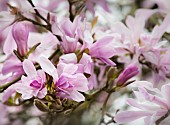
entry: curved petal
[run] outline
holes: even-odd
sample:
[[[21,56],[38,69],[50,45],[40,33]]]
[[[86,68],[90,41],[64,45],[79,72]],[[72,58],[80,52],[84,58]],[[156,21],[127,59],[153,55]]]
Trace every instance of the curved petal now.
[[[44,57],[40,57],[39,59],[39,63],[41,67],[43,70],[44,71],[53,77],[54,81],[57,81],[58,80],[58,76],[57,71],[55,67],[50,60]]]
[[[73,75],[77,77],[73,79],[69,79],[70,82],[73,86],[74,84],[74,89],[79,90],[77,91],[85,92],[89,90],[88,87],[88,83],[87,79],[83,74],[79,73],[77,73],[79,74]]]
[[[75,54],[76,53],[70,53],[68,54],[62,55],[60,58],[60,62],[67,63],[75,63],[73,64],[77,63],[77,58]]]
[[[26,59],[25,59],[23,63],[23,68],[26,74],[30,77],[35,77],[37,74],[36,70],[33,64],[30,60]]]
[[[124,112],[119,112],[115,117],[115,121],[120,124],[122,124],[134,121],[135,120],[146,116],[150,116],[153,114],[148,112],[148,111],[122,111]]]
[[[70,93],[70,98],[73,99],[73,100],[78,102],[85,101],[85,98],[82,94],[75,90],[72,90]]]

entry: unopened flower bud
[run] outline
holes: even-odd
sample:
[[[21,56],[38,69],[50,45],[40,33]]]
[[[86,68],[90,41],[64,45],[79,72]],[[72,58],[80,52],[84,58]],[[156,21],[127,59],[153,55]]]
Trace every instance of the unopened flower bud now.
[[[27,54],[28,50],[28,41],[29,29],[27,24],[23,22],[18,22],[14,24],[12,30],[12,34],[15,41],[17,45],[17,49],[19,53],[21,56],[25,56]]]
[[[135,76],[139,73],[139,71],[137,67],[138,66],[132,65],[128,65],[130,66],[127,66],[124,70],[119,76],[116,81],[117,86],[121,86],[126,83],[129,79]]]

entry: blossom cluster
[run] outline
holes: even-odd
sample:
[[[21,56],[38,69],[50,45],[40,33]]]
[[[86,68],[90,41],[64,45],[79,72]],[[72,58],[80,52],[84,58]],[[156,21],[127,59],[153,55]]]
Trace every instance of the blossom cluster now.
[[[90,111],[94,110],[94,106],[99,107],[98,112],[100,115],[97,119],[90,123],[91,120],[85,120],[84,124],[125,124],[143,117],[145,125],[167,125],[170,123],[168,119],[170,112],[170,85],[169,81],[170,77],[170,48],[169,44],[170,40],[170,0],[144,0],[140,2],[136,0],[122,2],[113,0],[44,0],[40,1],[32,0],[0,0],[0,61],[2,62],[0,66],[0,113],[1,125],[13,125],[32,124],[30,119],[37,118],[33,123],[49,125],[60,124],[70,124],[74,115],[85,117],[86,112],[90,115]],[[128,105],[121,109],[113,105],[116,99],[120,99],[125,95],[129,95],[127,101]],[[78,118],[75,123],[75,125],[83,124],[83,119]],[[119,7],[123,9],[115,17],[114,12]],[[107,116],[111,119],[107,122],[104,116]],[[67,120],[62,120],[67,116]],[[116,20],[112,19],[113,16]]]

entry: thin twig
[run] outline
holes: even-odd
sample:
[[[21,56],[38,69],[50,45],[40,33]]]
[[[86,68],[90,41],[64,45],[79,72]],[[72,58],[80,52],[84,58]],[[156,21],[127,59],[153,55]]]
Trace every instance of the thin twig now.
[[[155,124],[158,125],[170,115],[170,111],[167,112],[167,113],[156,121]]]
[[[37,9],[34,9],[35,11],[37,16],[41,18],[41,19],[47,23],[48,26],[49,22],[39,13]],[[31,5],[33,8],[35,8],[35,6],[32,1],[33,0],[28,0],[28,1]]]
[[[74,16],[72,8],[73,5],[72,0],[68,0],[69,6],[69,13],[70,13],[69,17],[72,22],[73,22],[74,18]]]
[[[109,93],[108,94],[102,107],[102,114],[101,119],[99,125],[104,122],[104,117],[107,104],[108,101],[112,93],[111,92]]]

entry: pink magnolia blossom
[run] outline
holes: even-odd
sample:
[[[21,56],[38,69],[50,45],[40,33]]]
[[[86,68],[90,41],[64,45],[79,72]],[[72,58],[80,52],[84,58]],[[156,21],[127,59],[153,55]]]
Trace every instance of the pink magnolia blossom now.
[[[39,61],[40,65],[44,71],[53,77],[53,80],[55,84],[55,87],[57,91],[57,95],[61,97],[62,98],[66,97],[67,98],[71,99],[78,102],[83,101],[85,101],[85,97],[79,92],[85,92],[89,90],[87,84],[88,86],[88,83],[87,78],[83,75],[85,74],[80,73],[76,73],[78,69],[78,66],[74,64],[70,64],[64,65],[61,63],[60,62],[57,66],[57,70],[54,66],[47,58],[41,57]]]
[[[94,87],[94,81],[93,79],[94,75],[93,77],[94,72],[93,70],[94,66],[91,56],[85,53],[84,52],[78,64],[77,59],[77,58],[75,53],[69,53],[71,54],[66,54],[61,56],[60,59],[59,64],[60,62],[63,66],[63,67],[67,65],[68,64],[76,64],[74,65],[78,66],[78,68],[76,72],[79,73],[85,73],[91,76],[88,78],[89,82],[88,84],[88,88],[91,89]]]
[[[28,40],[29,30],[28,25],[23,22],[18,22],[14,24],[12,30],[12,34],[15,41],[17,45],[17,49],[20,55],[23,56],[27,54],[28,48]]]
[[[125,83],[131,78],[135,76],[139,73],[138,67],[134,65],[130,65],[126,67],[116,80],[116,85],[121,86]]]
[[[89,49],[90,53],[91,56],[97,58],[98,58],[103,62],[109,65],[113,65],[112,66],[116,64],[108,58],[110,58],[114,56],[116,52],[114,49],[114,43],[113,41],[114,37],[110,36],[106,36],[96,41],[95,43],[91,45]]]
[[[169,96],[170,88],[170,84],[163,85],[161,89],[161,91],[156,88],[153,88],[151,83],[144,81],[137,81],[139,82],[134,82],[135,85],[136,83],[138,87],[138,91],[134,91],[134,93],[137,99],[138,100],[129,98],[127,101],[128,105],[129,105],[135,108],[137,110],[132,111],[128,111],[118,112],[118,113],[115,117],[116,122],[120,124],[127,123],[135,120],[140,118],[144,118],[145,124],[146,125],[154,125],[155,121],[162,117],[169,111],[170,107],[170,100]]]
[[[141,9],[136,11],[135,17],[129,16],[127,17],[126,22],[127,28],[124,24],[120,23],[116,24],[114,28],[116,29],[114,31],[120,34],[121,34],[122,39],[120,43],[119,44],[120,48],[123,48],[128,51],[125,52],[124,50],[124,54],[120,53],[121,54],[117,53],[119,56],[120,54],[120,59],[124,59],[120,61],[126,64],[132,63],[136,63],[139,66],[141,66],[139,60],[140,55],[144,56],[145,60],[149,62],[153,65],[156,65],[156,67],[154,66],[158,71],[158,73],[152,73],[156,76],[154,80],[158,82],[153,82],[159,84],[158,80],[160,81],[165,78],[166,74],[159,65],[161,58],[161,56],[165,54],[160,54],[162,53],[166,53],[166,49],[162,47],[166,45],[166,41],[164,39],[162,42],[161,38],[163,35],[167,30],[169,25],[170,25],[169,20],[170,22],[170,16],[168,13],[162,22],[159,26],[157,25],[154,27],[151,33],[146,32],[145,29],[145,23],[148,18],[155,13],[160,11],[156,10]],[[128,58],[124,56],[126,54],[132,54],[133,56],[128,59]],[[143,16],[140,15],[144,14],[143,15]],[[159,60],[158,58],[159,56]]]
[[[26,59],[27,60],[24,60],[23,64],[23,68],[26,74],[27,74],[27,78],[26,76],[22,76],[21,81],[21,83],[17,83],[16,86],[16,90],[17,92],[22,94],[22,98],[25,99],[29,99],[33,97],[44,98],[47,93],[47,89],[45,87],[46,77],[45,73],[41,70],[36,71],[36,70],[33,64],[30,60]]]
[[[57,23],[52,26],[52,30],[54,34],[62,36],[62,38],[61,36],[62,40],[61,45],[65,53],[71,53],[76,51],[79,37],[78,35],[78,31],[77,31],[80,26],[80,21],[81,19],[78,15],[74,20],[72,23],[68,18],[66,18],[63,20],[62,21],[59,25],[59,27]]]

